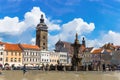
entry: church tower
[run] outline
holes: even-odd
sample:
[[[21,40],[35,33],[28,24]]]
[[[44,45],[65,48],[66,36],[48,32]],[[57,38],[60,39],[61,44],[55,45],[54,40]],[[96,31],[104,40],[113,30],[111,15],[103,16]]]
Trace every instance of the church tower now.
[[[40,22],[37,26],[36,29],[36,45],[40,47],[41,50],[48,50],[48,28],[46,24],[45,25],[43,15],[41,15]]]

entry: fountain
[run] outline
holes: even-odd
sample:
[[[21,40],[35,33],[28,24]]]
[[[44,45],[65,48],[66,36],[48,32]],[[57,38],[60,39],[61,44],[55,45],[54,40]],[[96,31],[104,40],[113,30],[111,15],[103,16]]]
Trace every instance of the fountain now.
[[[71,61],[72,65],[71,70],[78,71],[80,67],[82,58],[78,55],[80,50],[81,44],[79,42],[78,38],[78,34],[76,32],[76,38],[73,44],[70,45],[73,47],[74,51],[72,59],[72,63]]]

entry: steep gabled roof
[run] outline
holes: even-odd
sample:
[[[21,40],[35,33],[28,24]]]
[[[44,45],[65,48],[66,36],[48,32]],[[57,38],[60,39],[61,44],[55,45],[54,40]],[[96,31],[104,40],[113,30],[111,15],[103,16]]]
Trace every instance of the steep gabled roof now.
[[[59,45],[59,44],[63,45],[64,44],[63,41],[59,40],[55,45]]]

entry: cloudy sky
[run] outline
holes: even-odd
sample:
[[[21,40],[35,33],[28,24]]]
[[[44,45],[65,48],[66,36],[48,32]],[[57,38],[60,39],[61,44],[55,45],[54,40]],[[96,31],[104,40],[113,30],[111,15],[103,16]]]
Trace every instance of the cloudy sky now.
[[[36,26],[40,21],[40,15],[43,14],[45,19],[45,23],[46,23],[49,29],[49,34],[48,32],[49,38],[49,42],[48,47],[49,45],[49,50],[53,50],[54,48],[54,44],[60,39],[64,41],[71,42],[71,44],[74,40],[76,31],[79,35],[79,37],[80,43],[83,36],[85,37],[87,47],[99,47],[106,43],[113,43],[116,45],[120,45],[120,0],[109,0],[111,1],[103,0],[0,0],[0,41],[7,42],[16,43],[20,43],[35,44]]]

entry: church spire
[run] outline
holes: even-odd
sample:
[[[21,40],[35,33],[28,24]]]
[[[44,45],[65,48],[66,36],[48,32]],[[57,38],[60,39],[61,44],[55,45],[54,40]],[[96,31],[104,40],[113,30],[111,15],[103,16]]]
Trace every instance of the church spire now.
[[[44,21],[43,14],[42,14],[40,19],[40,23],[44,23]]]

